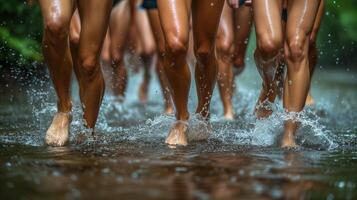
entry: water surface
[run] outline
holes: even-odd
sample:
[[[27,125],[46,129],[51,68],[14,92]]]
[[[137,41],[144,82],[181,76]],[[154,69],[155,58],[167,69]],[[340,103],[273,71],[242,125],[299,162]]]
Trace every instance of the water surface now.
[[[1,88],[0,113],[0,199],[74,199],[78,198],[147,199],[236,199],[237,197],[249,199],[316,199],[357,199],[357,116],[355,112],[357,108],[356,94],[357,78],[355,72],[333,69],[319,69],[315,72],[312,93],[317,103],[314,107],[307,108],[301,118],[302,126],[298,134],[298,143],[300,147],[296,149],[282,149],[278,147],[282,131],[282,121],[284,113],[279,102],[273,116],[265,120],[257,121],[252,114],[254,104],[258,95],[260,80],[253,65],[249,65],[237,82],[238,87],[234,100],[237,119],[231,122],[221,119],[222,109],[217,92],[213,98],[212,109],[212,124],[215,132],[204,142],[191,141],[189,146],[171,149],[163,143],[174,117],[162,115],[162,100],[160,91],[156,80],[152,80],[149,105],[141,105],[136,97],[141,75],[135,75],[130,79],[127,100],[122,104],[114,104],[110,95],[106,95],[98,122],[97,129],[98,138],[79,145],[72,142],[69,146],[60,148],[46,147],[43,142],[44,135],[55,109],[55,98],[53,89],[46,78],[33,81],[16,87],[7,85]],[[75,104],[71,132],[72,141],[82,129],[81,114],[77,97],[73,99]],[[193,116],[190,122],[193,132],[200,130],[202,124]],[[190,110],[194,111],[196,99],[193,87],[190,96]],[[77,90],[74,86],[73,95],[77,95]],[[19,78],[14,71],[14,78]]]

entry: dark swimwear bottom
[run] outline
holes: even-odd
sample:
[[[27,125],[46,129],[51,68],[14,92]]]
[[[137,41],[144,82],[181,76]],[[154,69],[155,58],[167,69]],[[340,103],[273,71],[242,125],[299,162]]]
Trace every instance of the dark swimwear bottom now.
[[[282,11],[282,20],[285,22],[287,22],[288,17],[288,13],[286,8],[285,7]]]
[[[120,2],[122,0],[113,0],[113,6],[114,6]]]
[[[142,5],[141,3],[141,8],[146,9],[157,9],[157,1],[155,0],[143,0]]]

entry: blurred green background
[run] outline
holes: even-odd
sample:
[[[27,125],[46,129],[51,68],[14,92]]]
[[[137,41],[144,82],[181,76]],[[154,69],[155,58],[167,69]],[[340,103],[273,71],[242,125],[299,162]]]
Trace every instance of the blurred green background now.
[[[1,18],[0,39],[0,70],[8,69],[14,66],[18,68],[30,68],[41,64],[43,59],[41,51],[42,23],[40,10],[38,5],[31,6],[27,5],[25,1],[18,0],[4,1],[0,1],[0,14]],[[326,0],[326,10],[319,35],[318,44],[320,51],[320,66],[327,67],[342,67],[346,69],[355,68],[357,64],[357,57],[356,53],[357,41],[357,0]]]

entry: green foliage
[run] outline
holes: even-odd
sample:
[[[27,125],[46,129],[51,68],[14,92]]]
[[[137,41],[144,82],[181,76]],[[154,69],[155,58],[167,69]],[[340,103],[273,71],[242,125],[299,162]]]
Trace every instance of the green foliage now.
[[[1,21],[0,34],[0,53],[1,65],[6,67],[16,65],[14,66],[24,67],[29,66],[29,64],[35,61],[42,61],[42,57],[40,41],[41,41],[42,26],[40,10],[38,6],[31,7],[24,2],[26,1],[14,0],[9,1],[1,1],[0,4]]]
[[[0,66],[13,66],[26,67],[33,62],[42,60],[41,51],[42,21],[39,6],[37,5],[31,7],[22,0],[4,0],[0,2],[0,14],[1,18],[0,25]],[[357,58],[356,54],[357,50],[357,0],[326,0],[326,12],[321,26],[321,30],[319,36],[318,45],[320,49],[320,63],[325,65],[348,64],[353,66],[357,65]]]
[[[319,32],[318,44],[320,51],[320,62],[326,65],[341,65],[339,64],[347,65],[351,65],[351,67],[356,67],[357,62],[357,58],[356,54],[357,50],[357,1],[353,0],[337,0],[333,1],[329,0],[326,0],[326,4],[325,15],[322,22],[320,33]]]

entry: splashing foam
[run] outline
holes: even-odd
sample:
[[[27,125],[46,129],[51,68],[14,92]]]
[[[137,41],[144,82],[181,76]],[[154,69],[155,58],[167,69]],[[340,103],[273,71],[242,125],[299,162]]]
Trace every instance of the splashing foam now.
[[[233,121],[226,121],[220,117],[221,107],[220,99],[216,93],[213,97],[212,106],[212,114],[211,123],[207,123],[199,119],[196,115],[192,115],[189,121],[190,128],[189,141],[195,141],[204,138],[211,140],[218,140],[225,144],[243,145],[264,146],[273,146],[279,144],[279,138],[283,131],[283,121],[291,117],[283,111],[282,106],[278,104],[271,106],[275,109],[273,113],[269,118],[262,120],[256,120],[252,113],[258,90],[248,87],[243,84],[239,84],[239,91],[234,98],[234,104],[238,106],[236,110],[236,119]],[[118,103],[114,101],[112,96],[106,94],[102,104],[101,110],[96,128],[96,132],[101,135],[98,142],[103,143],[109,143],[121,141],[128,141],[163,142],[174,120],[174,116],[161,114],[163,109],[162,98],[156,98],[162,94],[156,80],[152,80],[152,83],[149,96],[151,100],[147,106],[140,104],[137,98],[137,92],[128,93],[124,103]],[[33,84],[27,85],[27,101],[30,108],[30,114],[28,118],[28,124],[31,129],[27,129],[10,134],[2,134],[0,138],[3,143],[17,143],[36,146],[43,145],[43,138],[52,116],[56,111],[55,97],[53,87],[48,84],[49,79],[40,81],[34,80]],[[297,115],[297,119],[301,124],[297,136],[298,144],[304,147],[310,147],[322,149],[332,149],[338,147],[332,132],[320,122],[320,118],[316,113],[314,109],[307,109]],[[82,118],[83,113],[79,105],[78,93],[78,89],[74,87],[73,92],[73,120],[71,126],[71,141],[84,129]],[[127,91],[136,91],[141,75],[135,75],[131,74],[129,82],[129,87]],[[195,103],[190,102],[190,110],[194,110]],[[191,87],[191,93],[195,91]],[[189,96],[193,97],[194,93]]]

